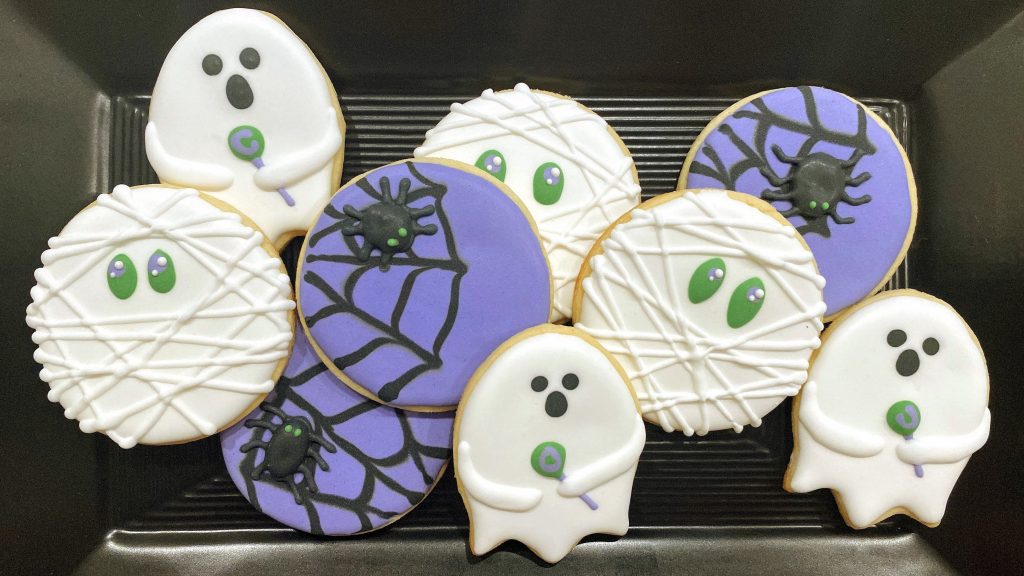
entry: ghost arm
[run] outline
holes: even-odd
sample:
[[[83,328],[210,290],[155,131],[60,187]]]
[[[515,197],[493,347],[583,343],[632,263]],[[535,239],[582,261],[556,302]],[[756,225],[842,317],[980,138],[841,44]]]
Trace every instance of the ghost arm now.
[[[214,191],[224,190],[232,185],[234,180],[234,173],[226,167],[215,164],[200,162],[177,157],[165,149],[159,137],[156,125],[151,120],[146,127],[145,139],[146,153],[150,163],[162,181],[172,184],[197,188],[201,190]]]
[[[640,418],[636,418],[633,429],[628,440],[620,447],[610,454],[567,475],[565,479],[559,483],[557,490],[560,495],[566,497],[578,497],[618,477],[635,466],[645,445],[646,435],[643,423]]]
[[[810,435],[818,442],[831,450],[851,457],[864,458],[876,455],[885,447],[885,439],[879,436],[834,420],[822,412],[817,400],[817,384],[811,379],[804,386],[801,394],[799,408],[799,420]]]
[[[531,510],[538,505],[542,497],[542,491],[532,488],[522,488],[499,483],[486,478],[477,471],[472,461],[470,444],[463,440],[458,447],[457,474],[464,487],[472,498],[479,501],[492,508],[513,512],[523,512]]]
[[[897,446],[896,452],[899,459],[906,463],[915,465],[930,464],[944,464],[955,463],[967,458],[982,447],[988,439],[990,428],[990,412],[987,408],[979,425],[969,433],[957,436],[940,436],[921,438],[915,438]]]
[[[342,135],[337,119],[337,112],[332,106],[328,106],[325,122],[325,131],[317,142],[311,146],[268,163],[257,171],[254,176],[254,182],[262,189],[269,191],[295,184],[320,170],[334,158],[342,144]]]

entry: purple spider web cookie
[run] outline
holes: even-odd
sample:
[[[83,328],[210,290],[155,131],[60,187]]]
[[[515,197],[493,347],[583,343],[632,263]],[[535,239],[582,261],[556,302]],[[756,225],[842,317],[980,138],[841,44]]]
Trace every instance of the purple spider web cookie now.
[[[298,329],[293,353],[273,392],[261,406],[221,436],[222,450],[229,473],[238,488],[256,509],[286,525],[312,534],[349,535],[371,531],[386,526],[417,506],[432,489],[450,458],[454,413],[413,413],[381,405],[360,395],[338,380],[321,362],[302,331]]]
[[[829,317],[867,297],[892,274],[912,235],[916,216],[916,189],[904,152],[889,130],[860,104],[835,91],[814,87],[795,87],[766,92],[713,121],[697,139],[680,177],[680,188],[722,188],[749,194],[770,202],[802,233],[826,282],[824,293]]]

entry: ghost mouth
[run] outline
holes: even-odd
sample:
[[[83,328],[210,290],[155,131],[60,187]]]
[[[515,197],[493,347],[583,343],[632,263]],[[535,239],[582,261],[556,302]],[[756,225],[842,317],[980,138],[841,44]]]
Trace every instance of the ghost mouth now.
[[[566,413],[568,406],[567,398],[561,391],[553,391],[547,397],[545,403],[545,411],[548,416],[555,418],[560,417]]]
[[[240,75],[234,74],[228,80],[225,89],[227,99],[232,106],[237,109],[242,110],[246,109],[252,105],[254,100],[254,95],[250,85],[246,79]]]

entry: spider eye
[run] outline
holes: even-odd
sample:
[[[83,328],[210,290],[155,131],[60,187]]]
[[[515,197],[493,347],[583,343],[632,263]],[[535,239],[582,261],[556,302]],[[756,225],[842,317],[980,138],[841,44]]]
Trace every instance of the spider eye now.
[[[690,301],[695,304],[706,301],[716,293],[723,283],[726,271],[725,262],[720,258],[713,258],[706,261],[697,268],[691,277],[688,288],[688,296]]]
[[[540,165],[535,172],[533,183],[533,194],[536,201],[541,204],[546,205],[552,205],[559,201],[564,187],[564,179],[562,171],[558,164],[551,162]]]
[[[286,433],[290,433],[292,431],[292,427],[293,428],[291,424],[287,424],[284,428],[284,430]]]
[[[757,315],[763,304],[766,294],[763,282],[758,278],[754,277],[743,282],[735,289],[730,299],[727,311],[727,323],[732,328],[739,328],[747,324]]]
[[[114,296],[120,299],[124,300],[130,297],[134,292],[137,286],[137,274],[136,269],[130,258],[126,255],[122,253],[115,256],[110,262],[107,269],[107,281],[109,289]]]
[[[157,250],[150,257],[147,268],[148,274],[147,276],[151,287],[158,293],[167,293],[174,287],[176,280],[176,275],[173,261],[167,253],[161,250]]]
[[[295,427],[293,431],[293,434],[295,437],[299,437],[300,436],[302,432],[301,428],[297,427]]]
[[[487,172],[499,180],[504,181],[506,175],[507,167],[504,156],[499,151],[491,149],[486,151],[480,155],[475,164],[476,167]]]

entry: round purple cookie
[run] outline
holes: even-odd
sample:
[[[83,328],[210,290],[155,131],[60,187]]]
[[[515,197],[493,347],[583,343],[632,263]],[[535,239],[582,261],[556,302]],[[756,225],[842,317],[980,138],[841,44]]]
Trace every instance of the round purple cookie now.
[[[894,272],[909,245],[916,222],[916,187],[905,151],[882,120],[858,102],[838,92],[819,87],[792,87],[761,93],[738,102],[713,120],[696,140],[683,166],[679,188],[723,188],[753,195],[770,202],[799,229],[813,253],[826,284],[824,291],[828,318],[879,290]]]
[[[255,508],[288,526],[314,534],[349,535],[375,530],[394,522],[421,502],[433,487],[450,459],[453,413],[415,413],[384,406],[357,394],[334,376],[321,361],[299,329],[291,358],[274,390],[257,410],[221,435],[222,450],[230,477]]]
[[[305,240],[298,278],[299,315],[319,355],[341,379],[361,393],[400,408],[429,411],[454,409],[474,371],[487,356],[508,338],[526,328],[547,322],[551,298],[549,268],[532,222],[510,192],[500,182],[471,167],[446,160],[427,159],[390,164],[355,179],[336,193]]]

